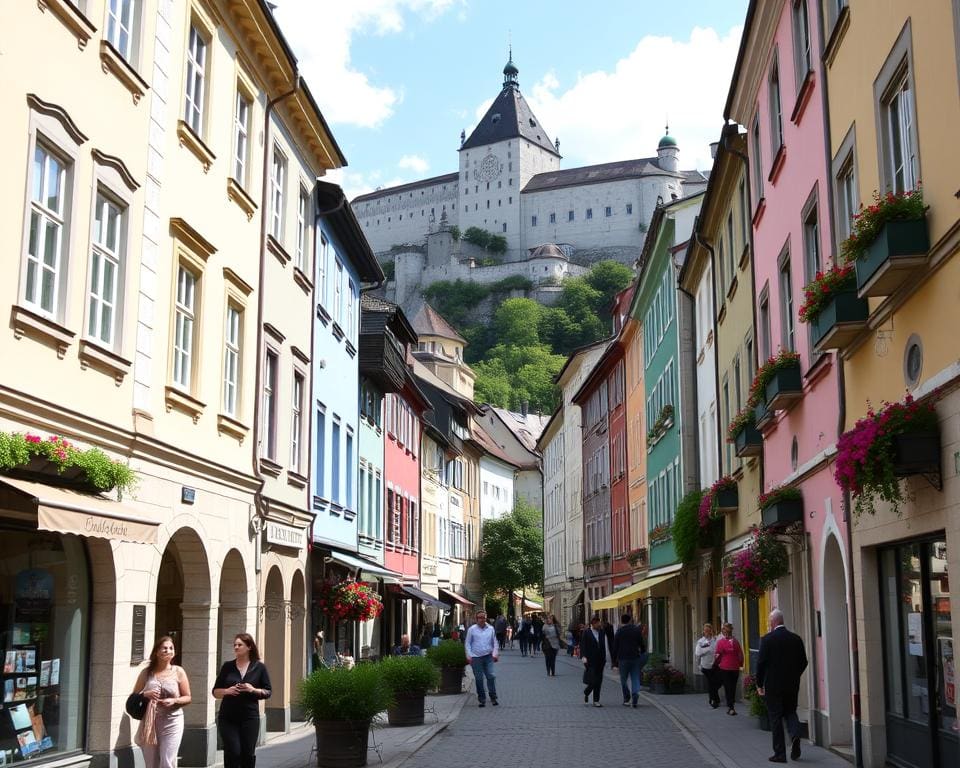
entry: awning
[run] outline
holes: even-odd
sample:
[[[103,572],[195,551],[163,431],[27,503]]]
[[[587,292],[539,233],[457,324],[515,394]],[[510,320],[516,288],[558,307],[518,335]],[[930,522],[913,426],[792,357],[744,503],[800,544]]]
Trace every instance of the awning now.
[[[439,588],[439,591],[461,605],[468,606],[474,606],[475,603],[460,595],[452,591],[441,588]]]
[[[524,598],[523,601],[523,605],[524,609],[535,610],[542,610],[543,606],[542,604],[532,600]]]
[[[149,544],[156,544],[158,523],[130,514],[137,510],[133,502],[121,503],[99,496],[75,492],[70,490],[24,480],[4,477],[0,483],[0,506],[37,515],[37,526],[40,530],[120,541]]]
[[[415,587],[409,586],[402,586],[402,591],[406,593],[411,597],[420,601],[426,606],[432,606],[446,612],[451,612],[451,606],[443,602],[423,591]]]
[[[640,593],[648,590],[654,586],[675,577],[678,571],[674,572],[653,576],[597,600],[591,601],[591,610],[598,609],[614,608],[622,604],[628,603],[640,596]]]
[[[336,550],[330,550],[330,557],[335,561],[349,568],[361,570],[361,576],[365,574],[375,579],[382,579],[386,583],[392,583],[399,584],[402,580],[402,574],[384,568],[373,562]]]

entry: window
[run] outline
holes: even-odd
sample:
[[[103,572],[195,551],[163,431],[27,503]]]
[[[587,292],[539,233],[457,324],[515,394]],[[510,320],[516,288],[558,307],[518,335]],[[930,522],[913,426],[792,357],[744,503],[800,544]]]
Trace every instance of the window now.
[[[135,0],[109,0],[107,7],[107,39],[120,54],[123,58],[132,63],[135,41],[136,7]]]
[[[555,213],[551,213],[549,217],[549,220],[551,224],[555,224],[556,222],[556,215]]]
[[[352,278],[348,283],[346,318],[346,338],[352,342],[354,338],[355,306],[355,295],[356,289]]]
[[[568,211],[568,221],[570,222],[574,221],[574,212],[575,211],[572,210]]]
[[[286,158],[275,144],[272,161],[270,183],[271,220],[270,233],[277,241],[282,241],[284,220],[284,189],[286,173]]]
[[[224,414],[236,418],[238,410],[239,379],[240,373],[241,313],[235,305],[228,305],[226,315],[224,346],[223,401],[222,405]]]
[[[302,440],[302,417],[304,386],[304,375],[295,371],[293,379],[292,401],[291,408],[290,446],[291,450],[290,469],[298,473],[301,468]]]
[[[769,307],[769,289],[766,285],[760,295],[759,305],[760,313],[759,331],[760,335],[759,344],[759,359],[761,365],[771,356],[771,325]]]
[[[66,164],[38,141],[35,149],[32,170],[31,198],[28,248],[26,256],[25,292],[24,301],[43,314],[52,316],[59,313],[59,293],[63,275],[64,231],[67,223],[66,198]]]
[[[737,269],[736,265],[737,261],[734,234],[733,211],[731,210],[728,214],[726,229],[727,240],[729,251],[729,271],[731,283],[736,277]]]
[[[889,172],[888,184],[896,194],[911,190],[916,187],[916,158],[914,141],[913,102],[909,81],[905,71],[884,106],[886,115],[885,125],[887,133],[887,164]]]
[[[342,294],[343,272],[343,264],[337,259],[335,264],[334,287],[334,302],[333,313],[334,321],[338,323],[342,323]]]
[[[793,302],[789,254],[785,254],[780,260],[779,269],[779,279],[781,314],[781,343],[783,348],[787,350],[795,350],[795,335],[793,309]]]
[[[353,506],[353,476],[352,472],[353,462],[353,451],[354,437],[352,431],[348,426],[346,434],[346,463],[345,467],[346,477],[346,507],[351,510]]]
[[[589,219],[588,220],[593,218],[593,215],[592,208],[588,208],[587,210],[586,208],[586,219]]]
[[[725,271],[726,267],[725,248],[725,244],[722,238],[720,238],[717,244],[717,262],[720,293],[719,299],[722,306],[723,300],[723,292],[727,286],[726,282]]]
[[[118,286],[120,282],[123,258],[123,245],[125,241],[125,211],[115,202],[101,193],[97,193],[91,249],[90,280],[87,335],[110,348],[115,346],[118,300]]]
[[[811,46],[809,20],[806,0],[793,0],[793,29],[796,85],[798,93],[805,82],[808,72],[812,71],[811,58]]]
[[[187,55],[184,121],[198,136],[202,136],[204,127],[205,87],[207,52],[208,43],[195,24],[191,24],[189,35]]]
[[[771,127],[771,152],[775,157],[783,145],[782,105],[781,100],[779,70],[779,62],[775,54],[769,78],[769,104]]]
[[[334,416],[332,425],[331,444],[331,499],[334,503],[341,504],[342,500],[340,493],[341,484],[340,469],[341,462],[340,447],[340,440],[341,424],[339,418]]]
[[[627,203],[626,206],[626,214],[628,215],[632,215],[633,211],[633,207],[632,203]]]
[[[325,489],[325,477],[326,467],[325,463],[326,455],[326,431],[325,427],[326,417],[326,413],[325,406],[318,402],[316,412],[317,425],[316,432],[316,459],[315,463],[316,493],[321,499],[324,495]]]
[[[606,206],[605,209],[605,217],[611,217],[612,215],[612,209],[610,206]]]
[[[805,281],[810,282],[821,269],[820,238],[816,193],[808,204],[803,221],[804,265]]]
[[[195,308],[197,281],[195,275],[181,264],[178,268],[176,288],[173,363],[173,384],[188,391],[191,387],[192,363],[194,347],[194,328],[196,320]]]
[[[261,452],[267,459],[275,459],[277,442],[277,404],[276,400],[278,380],[278,354],[269,348],[265,353],[264,364],[264,374],[262,398],[263,426],[264,431],[261,437]]]
[[[507,229],[507,224],[504,222],[502,225],[502,232],[506,233]]]
[[[295,266],[303,272],[305,269],[305,258],[309,245],[309,221],[310,199],[309,192],[301,185],[298,203],[298,219],[297,242]]]
[[[739,198],[741,217],[740,223],[741,235],[742,249],[746,249],[748,242],[749,220],[749,213],[746,192],[745,182],[742,178],[739,184]]]
[[[317,260],[317,288],[320,306],[325,306],[327,302],[327,283],[326,279],[329,254],[329,243],[325,234],[321,232],[320,237],[320,249]]]
[[[537,217],[538,216],[534,215],[531,218],[531,226],[535,227],[536,225],[537,227]]]
[[[750,163],[753,174],[754,195],[755,201],[754,205],[758,205],[760,200],[764,197],[761,143],[759,113],[754,120],[753,127],[751,133],[752,155],[750,159]]]
[[[235,134],[234,178],[242,187],[246,187],[248,181],[247,176],[248,144],[252,103],[243,92],[238,90],[236,95],[235,118],[234,130]]]

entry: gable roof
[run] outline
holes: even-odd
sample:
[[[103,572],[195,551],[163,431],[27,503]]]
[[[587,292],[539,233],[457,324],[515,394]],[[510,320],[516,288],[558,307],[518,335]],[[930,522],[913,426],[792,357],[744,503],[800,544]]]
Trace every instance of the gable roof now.
[[[675,172],[667,171],[659,166],[657,157],[648,157],[629,160],[624,160],[579,167],[545,172],[534,175],[523,188],[524,193],[550,189],[639,178],[644,176],[659,175],[680,176],[685,183],[704,183],[707,179],[700,171],[692,170]]]
[[[475,443],[477,443],[482,450],[493,458],[518,470],[522,466],[511,459],[482,426],[479,422],[474,422],[471,432],[471,436]]]
[[[428,303],[424,301],[414,315],[412,325],[418,336],[436,336],[453,340],[466,345],[466,340],[434,309]]]
[[[459,172],[454,172],[385,188],[377,189],[373,191],[356,196],[350,204],[355,205],[360,202],[414,190],[423,187],[427,187],[445,183],[454,183],[458,182]]]
[[[559,153],[518,89],[506,83],[503,88],[460,149],[460,151],[522,137],[559,158]]]

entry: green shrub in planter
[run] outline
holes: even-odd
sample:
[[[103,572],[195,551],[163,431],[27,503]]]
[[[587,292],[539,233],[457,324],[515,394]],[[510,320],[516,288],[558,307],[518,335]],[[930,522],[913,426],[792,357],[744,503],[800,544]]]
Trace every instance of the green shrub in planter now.
[[[452,668],[466,666],[467,662],[464,645],[458,641],[452,640],[443,640],[437,645],[427,649],[427,658],[437,666]]]
[[[333,721],[368,721],[392,704],[393,696],[378,664],[364,663],[349,669],[344,667],[320,668],[303,680],[300,687],[300,703],[306,719],[314,723]]]
[[[378,667],[394,699],[404,697],[423,696],[429,690],[436,688],[439,683],[439,675],[437,666],[431,660],[421,656],[392,656],[386,658],[379,663]]]

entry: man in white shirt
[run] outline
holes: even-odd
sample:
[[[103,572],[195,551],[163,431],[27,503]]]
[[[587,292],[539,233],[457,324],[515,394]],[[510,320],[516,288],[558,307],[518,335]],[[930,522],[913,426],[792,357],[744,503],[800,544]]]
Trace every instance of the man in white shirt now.
[[[481,610],[475,614],[476,623],[468,629],[465,641],[465,649],[468,662],[472,668],[476,683],[479,707],[485,707],[486,693],[484,681],[489,689],[492,706],[498,706],[498,702],[493,664],[499,660],[498,647],[494,628],[487,623],[487,614]]]

